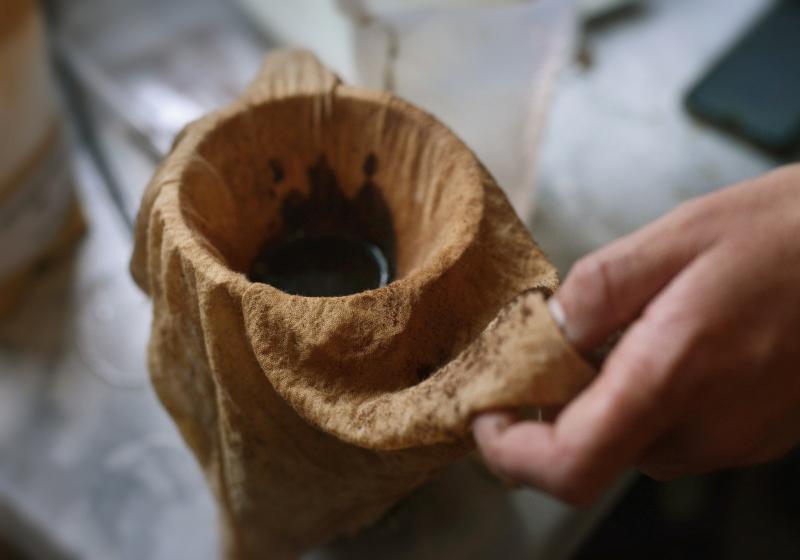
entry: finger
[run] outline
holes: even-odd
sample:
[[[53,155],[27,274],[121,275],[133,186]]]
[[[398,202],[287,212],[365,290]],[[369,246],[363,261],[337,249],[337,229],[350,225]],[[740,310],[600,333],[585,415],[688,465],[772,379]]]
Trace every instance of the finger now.
[[[501,452],[495,445],[498,440],[498,435],[518,420],[509,412],[488,412],[476,416],[472,423],[472,428],[474,439],[487,467],[499,478],[510,485],[516,485],[519,481],[512,479],[497,466],[503,463],[498,460],[497,453]]]
[[[548,440],[552,432],[552,426],[532,421],[516,422],[507,413],[488,413],[477,416],[473,423],[473,433],[479,450],[489,468],[499,476],[549,491],[551,487],[545,479],[537,479],[538,470],[530,458],[537,454],[537,450],[541,448],[541,452],[547,452],[543,440]]]
[[[636,318],[650,299],[655,295],[696,256],[711,243],[712,237],[703,232],[701,202],[684,206],[640,230],[605,247],[578,261],[555,296],[551,309],[556,319],[561,318],[566,336],[581,351],[590,350]]]
[[[561,413],[554,425],[532,422],[513,423],[506,415],[477,418],[475,425],[475,437],[482,454],[491,468],[505,476],[543,490],[571,503],[586,503],[611,484],[621,473],[634,464],[651,442],[656,439],[669,423],[672,409],[661,405],[664,388],[660,385],[661,373],[671,367],[670,345],[661,345],[662,352],[651,352],[658,335],[646,323],[636,323],[623,338],[616,350],[612,353],[599,377]]]
[[[597,378],[562,411],[553,425],[531,422],[511,423],[507,417],[482,426],[475,437],[490,467],[508,477],[527,483],[572,503],[584,503],[592,499],[626,469],[636,464],[647,448],[672,425],[677,424],[685,395],[675,391],[673,373],[684,367],[694,330],[679,322],[670,325],[676,316],[671,309],[693,305],[687,297],[689,280],[702,268],[702,260],[698,260],[683,271],[665,291],[654,298],[650,306],[658,311],[646,313],[633,323],[609,356]]]
[[[485,443],[509,427],[514,421],[513,415],[507,412],[489,412],[480,414],[474,419],[472,424],[473,434],[478,443]]]
[[[718,283],[718,277],[734,277],[735,273],[729,270],[735,260],[719,245],[693,262],[648,306],[644,320],[652,323],[654,329],[663,333],[662,345],[653,347],[652,351],[663,352],[663,344],[671,344],[670,378],[664,380],[662,409],[669,407],[674,413],[669,428],[642,453],[637,465],[642,472],[658,480],[669,480],[682,476],[700,474],[716,469],[750,462],[749,457],[762,439],[763,431],[751,416],[741,413],[757,396],[749,376],[743,378],[734,370],[739,364],[731,364],[725,357],[731,353],[725,345],[729,343],[730,306],[726,305]]]

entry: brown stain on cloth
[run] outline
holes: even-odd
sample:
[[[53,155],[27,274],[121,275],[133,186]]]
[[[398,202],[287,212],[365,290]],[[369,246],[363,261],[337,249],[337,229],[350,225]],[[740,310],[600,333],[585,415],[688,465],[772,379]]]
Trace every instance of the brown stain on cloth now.
[[[370,173],[365,169],[366,180],[360,187],[355,197],[350,199],[343,193],[333,169],[324,157],[320,157],[307,171],[309,189],[307,195],[295,189],[283,202],[281,209],[282,227],[262,247],[260,254],[270,253],[275,242],[292,236],[335,233],[348,235],[368,241],[376,245],[386,255],[392,269],[390,275],[394,274],[395,237],[392,216],[380,188],[371,180],[377,162],[373,153],[368,158]],[[281,174],[275,173],[276,179]]]

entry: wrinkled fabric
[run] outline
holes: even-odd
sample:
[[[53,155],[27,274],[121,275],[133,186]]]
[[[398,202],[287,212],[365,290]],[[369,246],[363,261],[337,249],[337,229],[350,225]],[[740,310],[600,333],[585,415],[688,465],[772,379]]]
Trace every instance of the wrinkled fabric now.
[[[590,380],[593,371],[568,345],[547,312],[544,300],[557,286],[557,273],[530,237],[499,188],[468,148],[435,118],[391,95],[348,87],[304,51],[271,54],[253,85],[236,103],[187,126],[149,185],[137,221],[131,273],[155,303],[148,364],[156,391],[198,459],[219,502],[228,558],[291,557],[340,535],[351,534],[380,517],[392,505],[472,447],[468,424],[473,414],[490,409],[564,403]],[[335,190],[354,205],[378,197],[387,207],[396,278],[385,287],[336,298],[294,296],[248,278],[248,273],[263,244],[284,234],[293,215],[285,210],[304,201],[331,200]],[[323,202],[309,209],[318,225],[326,220]]]

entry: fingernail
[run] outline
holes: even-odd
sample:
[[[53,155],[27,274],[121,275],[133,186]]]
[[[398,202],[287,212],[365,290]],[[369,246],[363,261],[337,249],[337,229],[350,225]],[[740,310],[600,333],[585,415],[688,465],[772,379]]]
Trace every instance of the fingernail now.
[[[574,339],[570,335],[566,322],[566,316],[563,307],[554,295],[547,300],[548,309],[554,321],[558,326],[562,333],[569,341],[574,343]]]
[[[473,429],[489,430],[491,433],[496,434],[502,432],[512,424],[513,420],[508,414],[493,412],[479,414],[472,422]]]

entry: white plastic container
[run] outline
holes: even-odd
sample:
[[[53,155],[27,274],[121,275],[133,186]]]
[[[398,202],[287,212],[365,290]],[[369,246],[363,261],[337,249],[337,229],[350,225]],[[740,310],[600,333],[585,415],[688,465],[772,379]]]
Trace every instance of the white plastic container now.
[[[532,216],[537,141],[557,72],[572,45],[577,19],[574,0],[415,0],[411,1],[389,0],[239,0],[244,8],[269,36],[282,44],[309,48],[348,82],[371,88],[387,89],[433,113],[451,127],[477,154],[502,186],[523,220]]]

